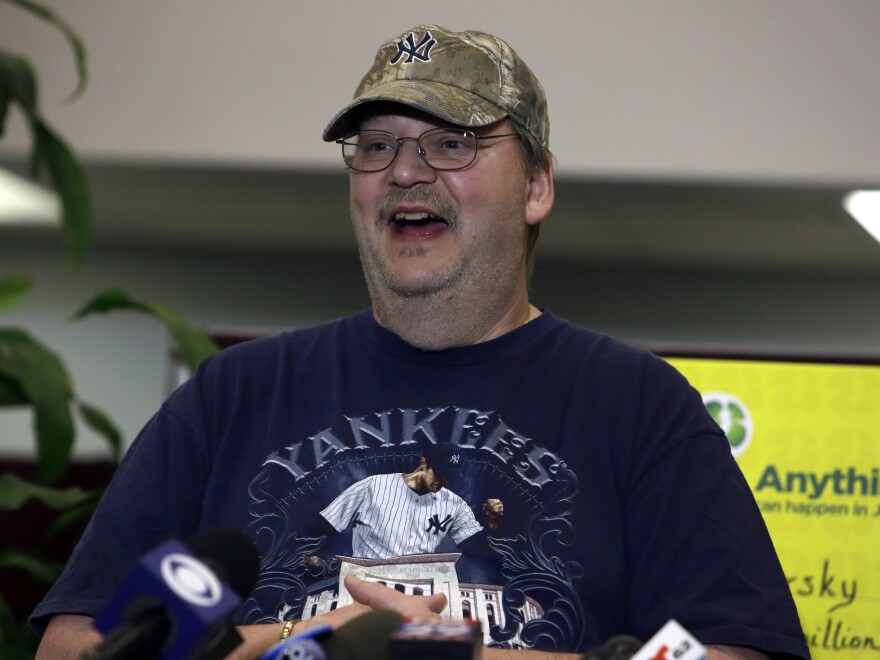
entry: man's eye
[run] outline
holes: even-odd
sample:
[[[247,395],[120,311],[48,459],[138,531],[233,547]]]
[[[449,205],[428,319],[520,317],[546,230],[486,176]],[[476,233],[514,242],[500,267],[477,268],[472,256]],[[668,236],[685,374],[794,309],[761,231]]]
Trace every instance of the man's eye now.
[[[361,150],[368,152],[378,153],[394,149],[393,147],[389,142],[377,139],[361,143]]]
[[[441,145],[441,149],[446,150],[456,150],[465,149],[466,147],[465,143],[461,140],[453,138],[451,138],[443,141]]]

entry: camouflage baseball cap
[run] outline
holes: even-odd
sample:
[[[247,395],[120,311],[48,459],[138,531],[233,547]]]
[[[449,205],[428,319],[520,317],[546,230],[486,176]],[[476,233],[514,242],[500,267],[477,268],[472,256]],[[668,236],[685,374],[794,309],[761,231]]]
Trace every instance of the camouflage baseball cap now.
[[[476,31],[454,32],[435,25],[423,25],[411,29],[381,46],[372,67],[361,81],[351,102],[336,115],[324,130],[323,139],[330,142],[357,130],[365,104],[380,101],[400,103],[421,110],[458,126],[475,127],[487,125],[508,117],[534,136],[542,146],[548,147],[549,125],[546,99],[542,86],[530,69],[505,41],[492,35]]]

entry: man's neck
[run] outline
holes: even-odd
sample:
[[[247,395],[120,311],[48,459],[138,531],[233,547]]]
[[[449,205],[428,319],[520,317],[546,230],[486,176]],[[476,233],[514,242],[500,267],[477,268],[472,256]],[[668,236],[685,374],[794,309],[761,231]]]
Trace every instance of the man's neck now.
[[[539,310],[532,306],[524,295],[506,307],[499,305],[494,309],[483,301],[464,301],[441,294],[414,297],[388,296],[383,299],[374,297],[373,312],[378,323],[415,347],[429,351],[436,351],[479,343],[502,336],[541,314]]]
[[[422,479],[423,472],[418,469],[410,473],[406,473],[401,476],[406,485],[418,495],[424,495],[430,492],[423,478]]]

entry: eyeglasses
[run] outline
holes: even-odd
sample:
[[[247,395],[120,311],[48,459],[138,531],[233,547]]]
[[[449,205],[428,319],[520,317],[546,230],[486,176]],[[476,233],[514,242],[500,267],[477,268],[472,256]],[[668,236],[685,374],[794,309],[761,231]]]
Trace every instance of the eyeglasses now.
[[[515,133],[479,136],[469,130],[442,128],[436,128],[424,132],[418,137],[399,137],[389,132],[380,130],[362,130],[335,141],[342,146],[343,160],[348,167],[358,172],[375,172],[383,170],[390,166],[399,152],[404,141],[413,141],[417,143],[418,153],[430,167],[436,170],[448,171],[464,169],[474,162],[480,141],[484,140],[515,136]]]

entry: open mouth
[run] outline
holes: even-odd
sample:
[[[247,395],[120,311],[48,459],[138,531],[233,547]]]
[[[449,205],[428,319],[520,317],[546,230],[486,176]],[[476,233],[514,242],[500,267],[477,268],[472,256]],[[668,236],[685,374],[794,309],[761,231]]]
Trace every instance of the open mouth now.
[[[415,236],[427,236],[441,231],[448,227],[449,223],[443,218],[438,216],[434,216],[426,212],[401,212],[394,215],[391,221],[391,225],[395,232],[399,234]]]

